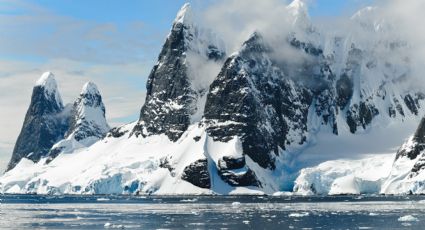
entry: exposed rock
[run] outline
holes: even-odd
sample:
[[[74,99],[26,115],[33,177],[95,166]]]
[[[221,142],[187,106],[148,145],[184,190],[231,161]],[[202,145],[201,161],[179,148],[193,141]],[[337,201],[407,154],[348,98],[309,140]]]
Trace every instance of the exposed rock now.
[[[69,114],[63,105],[59,92],[57,88],[57,84],[52,73],[46,71],[37,82],[33,90],[31,102],[26,115],[24,123],[17,141],[15,145],[12,157],[7,167],[7,171],[12,169],[24,157],[36,162],[47,155],[51,147],[58,141],[64,138],[65,132],[68,130],[69,124],[68,125]]]
[[[54,145],[48,154],[48,158],[46,162],[48,163],[58,156],[61,152],[70,152],[80,148],[88,147],[104,137],[110,129],[105,117],[105,107],[102,101],[101,95],[96,85],[92,82],[88,82],[84,86],[78,98],[74,103],[69,120],[69,128],[65,134],[64,139]]]
[[[302,87],[296,85],[291,81],[285,78],[282,72],[272,62],[267,56],[269,49],[265,44],[261,35],[255,33],[249,40],[245,42],[242,49],[226,61],[219,75],[211,85],[206,104],[204,116],[204,122],[208,124],[207,133],[217,141],[226,142],[238,135],[242,141],[243,153],[247,155],[262,167],[275,169],[274,159],[279,153],[279,149],[285,149],[285,145],[293,143],[303,144],[307,140],[305,136],[308,110],[312,98],[310,92]]]
[[[253,186],[260,187],[261,184],[256,177],[254,172],[245,166],[246,166],[245,158],[243,157],[239,158],[235,158],[227,156],[225,156],[218,161],[218,172],[222,180],[232,186]]]
[[[415,133],[398,151],[396,156],[396,160],[402,157],[408,156],[407,157],[412,160],[413,160],[417,158],[420,153],[424,150],[425,150],[425,118],[422,118],[422,119]],[[415,168],[420,168],[420,166],[416,166]]]
[[[157,63],[152,70],[148,78],[147,87],[147,94],[144,106],[142,108],[138,125],[134,128],[133,133],[137,135],[147,136],[159,134],[164,134],[168,136],[170,140],[175,141],[186,131],[191,121],[191,116],[195,114],[199,109],[204,109],[198,107],[198,102],[205,94],[206,88],[199,88],[195,87],[193,78],[200,78],[204,76],[189,76],[191,65],[188,55],[190,54],[196,57],[197,61],[201,60],[213,62],[224,59],[225,54],[224,50],[220,48],[220,44],[211,32],[198,27],[193,23],[190,5],[185,4],[179,12],[160,54]]]
[[[207,159],[201,159],[196,161],[185,167],[184,171],[181,177],[184,180],[192,184],[201,188],[205,188],[207,189],[211,188],[211,186],[210,175],[208,171],[208,163]]]

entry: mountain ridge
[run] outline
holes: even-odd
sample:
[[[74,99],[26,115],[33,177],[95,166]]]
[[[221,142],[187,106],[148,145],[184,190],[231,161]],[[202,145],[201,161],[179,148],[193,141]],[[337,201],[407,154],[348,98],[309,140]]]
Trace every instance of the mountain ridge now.
[[[360,175],[352,176],[363,164],[362,160],[350,168],[344,169],[337,178],[327,177],[327,172],[342,169],[323,164],[313,168],[302,159],[328,157],[342,150],[337,146],[331,146],[333,141],[343,144],[352,144],[354,150],[368,151],[355,145],[355,141],[378,137],[375,141],[385,139],[382,132],[391,125],[402,127],[405,123],[415,122],[423,115],[424,93],[408,89],[404,84],[408,79],[410,67],[404,56],[406,47],[402,42],[374,40],[368,45],[352,36],[316,39],[324,35],[310,23],[292,24],[293,33],[283,34],[282,44],[293,56],[277,55],[275,43],[258,31],[251,34],[236,52],[227,56],[224,43],[212,30],[199,26],[193,19],[189,3],[185,4],[177,15],[147,82],[147,96],[138,121],[110,130],[105,118],[105,109],[97,88],[91,83],[86,84],[74,105],[68,128],[71,132],[61,134],[63,141],[56,144],[50,152],[46,161],[38,160],[31,163],[23,159],[23,163],[0,178],[0,191],[58,194],[66,193],[77,194],[117,193],[122,194],[270,194],[293,187],[299,194],[330,193],[335,194],[345,190],[338,187],[342,184],[361,184],[349,191],[378,191],[384,178],[373,178],[372,182]],[[287,9],[301,11],[291,15],[296,22],[299,16],[308,18],[301,1],[295,0]],[[87,123],[79,112],[95,106],[98,115]],[[394,143],[381,143],[381,152],[393,147]],[[89,144],[80,143],[87,135],[94,138]],[[79,127],[83,127],[82,139],[76,135]],[[29,172],[22,174],[17,170],[26,167]],[[319,188],[316,183],[323,183],[327,187]],[[361,22],[360,29],[369,30]],[[378,36],[382,30],[373,30]],[[66,173],[61,179],[56,175]],[[299,56],[296,63],[291,59]],[[321,181],[310,181],[319,177]],[[369,186],[361,187],[365,183]]]

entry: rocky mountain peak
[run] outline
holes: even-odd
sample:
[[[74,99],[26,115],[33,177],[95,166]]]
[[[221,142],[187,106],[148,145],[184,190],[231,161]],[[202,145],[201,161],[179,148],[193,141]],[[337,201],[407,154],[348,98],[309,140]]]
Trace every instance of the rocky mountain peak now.
[[[425,148],[425,116],[421,121],[413,136],[412,136],[402,145],[398,151],[396,156],[396,160],[403,157],[407,157],[411,160],[413,160],[417,158]]]
[[[304,27],[310,26],[310,21],[309,17],[308,8],[306,4],[303,0],[293,0],[287,7],[287,9],[289,13],[293,18],[293,25],[296,25]]]
[[[105,136],[110,129],[105,116],[105,107],[102,100],[101,94],[96,85],[92,82],[87,82],[83,87],[79,96],[72,106],[71,113],[69,120],[69,128],[65,134],[64,139],[56,143],[49,152],[47,162],[48,163],[58,156],[59,154],[64,153],[71,152],[77,149],[87,147],[93,144]]]
[[[64,113],[64,108],[54,75],[50,72],[45,72],[34,86],[30,105],[27,111],[22,129],[15,145],[11,160],[10,161],[7,170],[11,169],[23,158],[27,158],[35,162],[39,161],[43,157],[47,154],[50,149],[55,143],[63,138],[65,133],[68,128],[68,114]]]
[[[41,76],[36,82],[34,88],[39,88],[44,92],[45,98],[49,100],[53,100],[57,102],[58,107],[63,107],[63,103],[61,97],[59,93],[57,82],[56,82],[54,74],[51,72],[46,72],[41,75]]]
[[[96,85],[91,82],[87,82],[83,87],[79,97],[74,103],[72,111],[72,117],[71,124],[66,136],[74,135],[74,137],[78,142],[89,137],[95,137],[99,138],[103,137],[105,133],[109,131],[110,128],[106,120],[105,115],[105,107],[103,103],[101,95]]]
[[[181,8],[179,12],[178,12],[176,17],[174,21],[174,24],[180,23],[183,24],[188,24],[192,23],[192,20],[193,16],[190,3],[185,3]]]
[[[96,85],[92,82],[87,82],[83,87],[81,93],[81,95],[89,94],[94,95],[100,95],[100,93]]]
[[[209,30],[200,27],[191,22],[192,15],[189,4],[185,4],[179,12],[158,58],[158,62],[153,68],[148,78],[146,99],[141,111],[140,118],[132,133],[136,135],[148,136],[159,134],[164,134],[174,141],[178,139],[193,121],[198,119],[202,114],[204,97],[209,86],[208,81],[213,81],[208,77],[206,81],[204,71],[198,71],[207,68],[212,69],[212,66],[224,59],[225,55],[224,50],[215,35]]]

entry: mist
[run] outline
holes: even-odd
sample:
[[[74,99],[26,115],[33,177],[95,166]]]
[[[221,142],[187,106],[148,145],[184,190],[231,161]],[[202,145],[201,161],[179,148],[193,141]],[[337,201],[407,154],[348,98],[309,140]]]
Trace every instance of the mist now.
[[[384,70],[384,74],[388,81],[401,81],[410,87],[416,88],[425,86],[425,81],[422,76],[425,71],[425,33],[420,23],[424,21],[425,2],[420,0],[411,0],[407,1],[395,0],[385,1],[377,0],[370,7],[355,9],[356,14],[346,13],[337,16],[322,18],[320,16],[310,17],[308,11],[310,5],[318,4],[313,1],[306,1],[298,0],[289,7],[292,1],[272,0],[259,1],[251,0],[242,1],[236,0],[225,1],[221,0],[215,2],[198,13],[199,22],[205,27],[210,28],[225,42],[226,51],[228,55],[238,51],[252,33],[259,32],[273,50],[271,56],[277,64],[281,63],[289,73],[293,69],[298,69],[305,64],[313,61],[310,56],[296,49],[288,43],[288,38],[292,36],[303,42],[309,43],[322,50],[325,57],[331,57],[337,62],[346,58],[349,48],[358,48],[376,60],[364,60],[371,65],[376,65]],[[332,43],[336,39],[340,39],[346,48],[338,51]],[[344,69],[344,65],[335,65],[332,70],[336,76],[340,75]],[[293,71],[288,75],[297,75]],[[408,78],[412,81],[404,81]]]

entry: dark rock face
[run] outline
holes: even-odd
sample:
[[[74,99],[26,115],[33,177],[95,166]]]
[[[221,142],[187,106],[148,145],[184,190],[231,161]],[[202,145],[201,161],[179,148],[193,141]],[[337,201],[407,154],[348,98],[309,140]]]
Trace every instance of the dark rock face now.
[[[356,104],[355,104],[351,106],[349,111],[347,111],[347,124],[349,125],[351,133],[355,133],[357,131],[357,127],[360,126],[364,129],[366,129],[367,125],[369,125],[374,117],[379,114],[379,111],[375,108],[373,104],[367,104],[364,102],[360,102],[360,105]]]
[[[75,145],[71,142],[79,142],[79,144],[87,147],[94,143],[98,140],[103,138],[110,129],[105,117],[105,107],[103,103],[101,95],[94,83],[89,82],[84,85],[83,90],[73,105],[71,111],[71,115],[69,119],[69,128],[65,134],[64,139],[54,145],[48,154],[47,164],[55,158],[63,151],[72,151]]]
[[[261,187],[261,183],[256,177],[255,173],[250,169],[243,173],[234,172],[227,170],[223,170],[218,172],[222,180],[232,186],[250,186]]]
[[[412,160],[413,160],[417,158],[425,148],[425,118],[422,118],[418,128],[413,136],[412,142],[412,146],[410,146],[406,148],[401,147],[398,151],[396,156],[396,160],[402,157],[408,156],[407,157]],[[420,166],[416,166],[413,168],[420,168]]]
[[[184,54],[187,50],[187,45],[185,41],[185,25],[179,23],[174,25],[171,33],[164,45],[158,60],[159,64],[155,65],[148,78],[147,87],[147,93],[145,105],[142,108],[140,118],[140,124],[135,127],[134,131],[136,135],[140,134],[144,136],[152,134],[158,134],[165,133],[171,140],[176,141],[187,128],[190,123],[190,105],[194,102],[196,93],[191,90],[187,75],[187,67],[184,63],[185,59]],[[147,133],[143,133],[143,128],[146,128]]]
[[[211,188],[211,184],[210,175],[208,171],[208,163],[207,159],[201,159],[192,163],[185,168],[181,178],[186,181],[198,187],[207,189]]]
[[[425,169],[425,152],[424,154],[425,146],[425,118],[422,118],[421,122],[420,122],[419,126],[414,134],[397,152],[395,161],[401,158],[406,157],[411,160],[417,159],[409,174],[408,173],[408,178],[412,178],[416,176]]]
[[[343,109],[348,105],[351,98],[353,94],[353,83],[351,78],[345,74],[341,76],[336,83],[337,99],[337,105],[342,109]]]
[[[408,177],[411,178],[412,178],[418,175],[421,171],[425,169],[425,158],[424,156],[420,156],[422,157],[416,162],[411,170],[411,172],[410,172]]]
[[[267,56],[269,49],[264,44],[259,34],[254,34],[243,46],[241,51],[227,60],[218,76],[211,85],[207,98],[204,116],[208,134],[216,141],[227,142],[235,136],[239,137],[242,142],[243,153],[247,155],[262,167],[271,169],[275,169],[274,157],[279,153],[279,149],[285,149],[285,145],[295,141],[302,145],[306,141],[305,133],[307,129],[307,119],[308,109],[312,99],[311,93],[303,87],[296,86],[293,82],[285,78],[280,70],[274,66],[272,62]]]
[[[7,171],[13,169],[20,160],[25,157],[35,162],[39,161],[42,157],[46,156],[52,146],[58,141],[64,138],[65,133],[68,129],[69,125],[68,123],[69,115],[65,113],[64,107],[62,103],[55,95],[55,93],[49,93],[45,85],[38,85],[34,87],[30,105],[26,115],[24,123],[19,136],[15,145],[12,157],[7,167]]]
[[[73,108],[71,114],[72,118],[70,121],[70,126],[68,130],[65,135],[65,139],[66,138],[73,134],[76,141],[80,141],[90,137],[94,137],[100,139],[104,137],[106,132],[109,131],[109,127],[106,122],[105,115],[105,107],[103,103],[102,98],[99,92],[96,87],[93,83],[88,83],[92,88],[93,92],[82,92],[78,98],[74,103]],[[98,117],[87,117],[88,115],[82,110],[89,108],[92,110],[98,111]]]
[[[225,52],[221,50],[212,42],[201,36],[205,31],[188,22],[176,20],[158,58],[158,64],[155,65],[148,78],[147,87],[147,94],[144,106],[142,108],[138,125],[133,129],[133,134],[145,136],[160,134],[164,134],[168,136],[170,140],[175,141],[186,131],[191,121],[191,117],[197,110],[196,104],[199,98],[205,94],[205,90],[194,90],[189,79],[189,69],[187,57],[188,52],[196,54],[199,58],[214,61],[222,60],[225,56]],[[199,47],[191,47],[193,43],[206,45],[205,50],[198,50]],[[187,15],[191,12],[183,12]]]
[[[406,105],[412,114],[418,115],[420,107],[419,101],[425,99],[425,95],[421,93],[417,93],[413,96],[409,94],[404,97],[404,101]]]
[[[123,130],[122,127],[116,127],[114,128],[113,128],[108,132],[106,136],[109,137],[119,138],[123,136],[130,131],[126,130]]]
[[[245,158],[243,157],[239,158],[235,158],[230,156],[224,156],[223,158],[219,159],[218,163],[218,167],[221,169],[226,170],[231,170],[243,168],[245,165]]]
[[[342,75],[336,84],[338,96],[337,100],[338,106],[342,109],[346,107],[351,99],[354,93],[353,89],[354,87],[353,79],[357,79],[361,75],[362,61],[364,59],[364,55],[363,51],[355,47],[354,43],[348,53],[347,63]],[[366,129],[367,125],[369,125],[374,117],[380,113],[376,108],[375,105],[368,102],[369,100],[362,95],[362,92],[359,92],[360,94],[361,101],[357,103],[350,103],[348,110],[346,114],[346,121],[350,129],[350,133],[355,133],[359,127]]]
[[[225,156],[219,160],[218,165],[218,169],[219,175],[223,181],[227,183],[232,186],[253,186],[260,187],[262,183],[256,178],[255,173],[251,170],[245,167],[246,163],[244,157],[240,158],[236,158]]]

